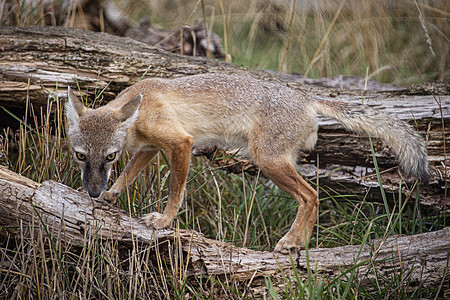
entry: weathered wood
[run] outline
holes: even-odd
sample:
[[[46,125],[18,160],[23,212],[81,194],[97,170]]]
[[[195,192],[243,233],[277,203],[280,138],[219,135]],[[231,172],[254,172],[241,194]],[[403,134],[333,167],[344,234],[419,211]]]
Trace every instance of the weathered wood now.
[[[46,106],[49,93],[65,95],[67,85],[75,86],[78,84],[91,101],[95,98],[95,94],[108,87],[102,97],[107,100],[111,100],[117,93],[144,77],[169,77],[210,72],[245,72],[240,68],[231,64],[216,60],[178,55],[145,44],[129,38],[119,37],[108,34],[60,27],[28,27],[24,28],[10,27],[0,28],[0,106],[5,103],[23,105],[28,97],[33,104]]]
[[[38,3],[26,2],[22,8],[13,0],[4,0],[2,4],[2,26],[22,26],[19,24],[38,24],[42,26],[61,26],[71,28],[80,28],[95,32],[105,32],[119,36],[125,36],[152,46],[156,46],[170,52],[195,56],[211,56],[217,58],[225,58],[225,54],[222,48],[220,37],[209,29],[205,21],[199,18],[192,26],[187,24],[171,29],[163,29],[152,24],[148,15],[142,18],[138,27],[134,20],[129,19],[111,0],[81,0],[74,4],[72,0],[54,1],[42,1]],[[31,13],[27,16],[27,20],[23,20],[23,12],[28,5],[30,9],[40,12],[38,17]]]
[[[202,234],[191,230],[163,230],[155,231],[140,223],[138,218],[107,204],[94,202],[85,194],[74,190],[64,185],[51,181],[38,184],[0,166],[0,226],[7,226],[0,232],[19,235],[17,224],[42,224],[37,214],[50,232],[54,230],[63,234],[62,239],[73,246],[82,245],[86,234],[95,235],[99,238],[106,240],[114,239],[126,247],[131,247],[133,239],[142,243],[154,244],[158,241],[170,240],[172,244],[177,243],[182,247],[190,276],[226,276],[233,280],[242,281],[270,275],[274,278],[281,277],[281,269],[289,275],[292,270],[291,257],[270,252],[264,252],[236,247],[230,244],[205,238]],[[293,258],[302,277],[306,276],[307,268],[311,266],[310,272],[317,270],[319,278],[327,279],[343,275],[347,269],[357,264],[357,275],[361,285],[368,289],[374,289],[374,279],[376,275],[381,289],[393,277],[403,273],[406,281],[413,285],[435,286],[450,279],[448,268],[448,258],[450,246],[450,227],[438,231],[412,236],[396,236],[370,242],[362,247],[359,245],[330,248],[309,249],[309,263],[305,251],[301,251],[299,256]]]
[[[155,48],[130,39],[107,34],[59,27],[38,27],[16,28],[6,27],[0,29],[0,106],[6,106],[15,112],[25,111],[25,104],[27,100],[38,106],[45,106],[54,99],[50,94],[65,97],[67,85],[80,86],[82,94],[92,101],[96,98],[96,94],[106,88],[101,97],[95,101],[101,104],[112,99],[120,91],[144,77],[172,77],[210,72],[244,73],[257,78],[274,81],[282,81],[278,76],[266,72],[245,70],[234,65],[216,60],[178,55]],[[450,199],[445,197],[446,185],[450,177],[448,150],[450,146],[450,96],[447,88],[431,89],[441,95],[435,96],[426,91],[419,95],[413,90],[388,88],[389,92],[365,91],[352,91],[300,85],[294,77],[287,77],[285,83],[296,89],[306,89],[312,95],[335,100],[357,102],[366,104],[394,114],[417,127],[422,135],[428,139],[429,162],[432,167],[432,176],[431,185],[421,189],[421,199],[434,207],[450,207]],[[322,177],[335,191],[342,191],[341,182],[348,182],[357,195],[365,195],[370,187],[376,186],[377,180],[373,171],[372,155],[367,137],[361,137],[347,132],[336,122],[321,118],[318,143],[313,153],[304,156],[302,163],[316,164],[318,156],[321,170],[333,170],[339,164],[339,172],[322,171]],[[374,146],[378,164],[383,171],[396,166],[395,159],[381,142],[374,140]],[[389,190],[396,191],[400,178],[395,167],[393,172],[383,172],[383,181]],[[0,109],[2,116],[6,119],[7,115]],[[307,166],[304,169],[307,174],[311,168]]]

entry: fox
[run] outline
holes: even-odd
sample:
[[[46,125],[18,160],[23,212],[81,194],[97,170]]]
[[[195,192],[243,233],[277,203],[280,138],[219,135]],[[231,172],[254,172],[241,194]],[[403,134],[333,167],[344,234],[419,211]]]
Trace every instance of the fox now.
[[[242,154],[250,158],[266,177],[291,196],[298,204],[295,220],[288,231],[276,244],[274,251],[285,254],[296,252],[306,247],[316,223],[319,202],[317,191],[296,171],[295,164],[299,150],[310,151],[316,144],[318,133],[318,114],[340,122],[349,131],[381,139],[394,152],[401,171],[406,177],[414,177],[425,183],[429,177],[426,143],[412,126],[396,117],[365,105],[321,99],[302,90],[290,88],[286,84],[258,79],[247,75],[210,73],[168,79],[158,78],[144,79],[123,90],[116,98],[105,105],[94,109],[86,107],[69,87],[65,110],[71,151],[80,168],[83,189],[95,200],[115,203],[118,198],[159,151],[163,151],[171,167],[168,201],[162,213],[154,212],[144,215],[141,220],[150,228],[161,229],[170,227],[182,202],[191,159],[192,149],[203,147],[239,148]],[[108,182],[113,164],[117,161],[125,149],[134,154],[116,181],[108,188]]]

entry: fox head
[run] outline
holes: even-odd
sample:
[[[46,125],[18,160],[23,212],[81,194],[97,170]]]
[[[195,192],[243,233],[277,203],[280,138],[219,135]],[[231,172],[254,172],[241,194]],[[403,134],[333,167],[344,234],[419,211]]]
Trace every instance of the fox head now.
[[[112,166],[119,158],[123,150],[125,145],[128,128],[134,123],[138,116],[138,109],[143,96],[139,95],[118,108],[113,108],[106,106],[95,109],[86,108],[80,100],[75,95],[69,87],[68,94],[68,101],[65,106],[65,111],[68,127],[68,135],[74,160],[80,165],[83,188],[93,198],[99,197],[101,193],[107,189]]]

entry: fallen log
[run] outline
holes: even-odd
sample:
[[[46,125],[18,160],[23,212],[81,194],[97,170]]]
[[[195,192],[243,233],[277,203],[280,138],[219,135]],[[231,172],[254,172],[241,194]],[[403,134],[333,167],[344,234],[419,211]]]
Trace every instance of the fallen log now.
[[[78,84],[83,94],[92,101],[102,90],[108,87],[97,102],[108,101],[112,99],[122,90],[144,77],[170,77],[211,72],[247,72],[237,66],[217,60],[179,55],[145,44],[129,38],[120,37],[104,33],[60,27],[2,27],[0,31],[0,83],[0,105],[7,103],[11,106],[22,107],[27,99],[36,106],[46,106],[50,95],[64,95],[68,84],[75,88]]]
[[[0,105],[20,117],[25,115],[27,101],[36,106],[45,106],[59,97],[65,98],[68,85],[80,87],[80,93],[89,101],[101,105],[112,99],[122,90],[144,77],[172,77],[212,72],[240,73],[266,80],[283,82],[293,88],[307,90],[310,94],[328,99],[361,103],[392,113],[416,127],[427,140],[429,163],[432,168],[430,185],[420,189],[422,203],[436,209],[450,208],[450,198],[447,193],[450,176],[450,160],[446,152],[450,149],[450,118],[450,106],[449,83],[442,83],[439,88],[426,90],[414,89],[395,89],[391,87],[385,90],[360,91],[302,85],[294,77],[286,77],[284,81],[273,73],[245,70],[235,65],[216,60],[178,55],[126,38],[96,32],[58,27],[0,27]],[[366,196],[378,183],[373,167],[371,148],[367,137],[354,135],[346,131],[338,124],[328,119],[320,119],[319,138],[314,152],[302,156],[301,164],[306,164],[301,171],[308,177],[315,176],[315,167],[318,163],[321,170],[320,181],[326,183],[329,191],[346,192],[346,184],[357,195]],[[388,191],[397,192],[402,179],[397,172],[395,159],[381,142],[374,140],[374,149],[379,167],[383,170],[382,179]],[[0,108],[0,127],[17,126],[18,122]],[[403,184],[403,194],[411,193]],[[379,199],[379,192],[374,192],[374,201]],[[248,165],[252,163],[243,161]]]
[[[2,4],[2,26],[19,26],[24,24],[21,16],[23,10],[30,9],[37,11],[39,16],[29,15],[25,23],[30,24],[38,24],[42,26],[61,26],[69,28],[80,28],[95,32],[105,32],[119,36],[125,36],[152,46],[156,46],[170,52],[195,56],[205,56],[219,58],[225,58],[226,54],[222,48],[221,41],[218,35],[212,32],[205,21],[200,19],[192,26],[185,24],[179,28],[163,29],[153,24],[148,16],[143,16],[138,27],[111,0],[82,0],[75,3],[69,0],[56,2],[52,1],[43,1],[39,3],[26,2],[22,8],[11,0],[5,0]]]
[[[87,235],[95,235],[98,239],[108,240],[113,239],[124,247],[132,247],[133,241],[153,245],[168,241],[165,246],[176,244],[182,249],[189,276],[213,276],[230,278],[234,281],[246,282],[252,288],[261,289],[261,281],[256,279],[270,276],[274,280],[282,278],[282,273],[292,274],[294,266],[304,279],[308,272],[317,272],[317,276],[326,281],[340,276],[344,279],[352,269],[361,286],[369,290],[375,290],[389,284],[393,276],[403,274],[401,279],[412,285],[419,284],[425,287],[442,285],[442,291],[448,292],[450,275],[448,270],[450,242],[450,226],[439,231],[409,236],[397,236],[371,241],[364,245],[311,249],[307,252],[302,250],[298,256],[292,257],[270,252],[264,252],[241,248],[219,241],[206,238],[203,234],[190,230],[163,230],[155,231],[140,223],[138,218],[110,205],[94,202],[85,194],[53,181],[49,181],[39,184],[0,166],[0,224],[3,228],[0,233],[20,236],[24,234],[23,228],[32,224],[38,224],[50,232],[60,232],[62,240],[72,247],[82,245]]]

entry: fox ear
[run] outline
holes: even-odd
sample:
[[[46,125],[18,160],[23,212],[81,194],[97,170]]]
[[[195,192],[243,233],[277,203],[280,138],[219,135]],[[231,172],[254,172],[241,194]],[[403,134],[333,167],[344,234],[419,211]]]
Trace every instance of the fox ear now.
[[[68,101],[65,106],[66,116],[70,126],[77,123],[79,118],[87,111],[87,109],[73,92],[71,88],[69,86],[68,89]]]
[[[131,124],[137,119],[139,112],[138,108],[139,108],[142,99],[142,95],[139,95],[134,98],[122,106],[116,113],[116,115],[119,121],[125,124]]]

